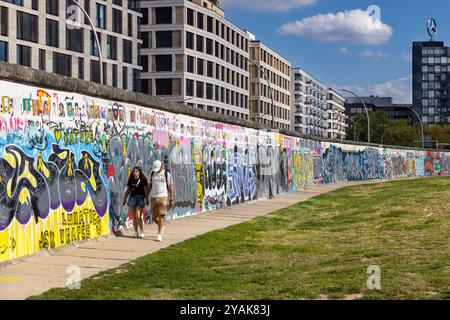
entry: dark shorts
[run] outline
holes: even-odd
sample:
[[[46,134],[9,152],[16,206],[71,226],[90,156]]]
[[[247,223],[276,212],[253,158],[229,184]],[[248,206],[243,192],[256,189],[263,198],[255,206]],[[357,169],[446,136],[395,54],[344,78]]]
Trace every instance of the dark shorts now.
[[[135,196],[130,196],[128,202],[128,207],[132,209],[137,207],[142,208],[146,207],[145,206],[145,196],[143,195],[133,195]]]

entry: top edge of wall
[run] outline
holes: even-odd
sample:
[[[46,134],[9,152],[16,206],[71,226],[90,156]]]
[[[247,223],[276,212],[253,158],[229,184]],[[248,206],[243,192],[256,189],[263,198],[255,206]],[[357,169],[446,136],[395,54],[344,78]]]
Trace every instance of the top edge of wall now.
[[[225,123],[260,130],[278,132],[284,135],[316,141],[379,148],[392,148],[406,150],[414,150],[443,151],[435,149],[423,149],[419,148],[372,144],[361,142],[316,137],[301,134],[287,130],[272,130],[267,126],[246,120],[234,118],[220,114],[212,113],[185,105],[164,100],[160,98],[144,94],[91,82],[69,77],[63,76],[48,72],[5,62],[0,62],[0,80],[7,81],[49,89],[70,92],[74,92],[98,98],[136,105],[168,112],[201,118],[205,120]]]

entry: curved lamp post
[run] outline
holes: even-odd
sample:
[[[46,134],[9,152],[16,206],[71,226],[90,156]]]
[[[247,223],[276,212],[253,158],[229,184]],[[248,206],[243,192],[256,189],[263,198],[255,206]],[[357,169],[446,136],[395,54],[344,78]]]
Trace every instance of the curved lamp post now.
[[[424,143],[424,128],[423,123],[421,117],[417,112],[417,111],[412,108],[413,107],[407,106],[401,106],[408,109],[412,111],[416,115],[419,120],[421,126],[422,138],[421,137],[422,142],[421,144],[423,149],[425,148]]]
[[[95,39],[97,44],[99,56],[100,74],[100,84],[103,84],[103,57],[102,53],[101,46],[98,36],[97,31],[93,22],[88,14],[78,1],[79,0],[72,0],[75,5],[80,9],[88,20],[94,33]]]
[[[274,103],[274,91],[272,87],[271,83],[268,77],[266,72],[257,64],[255,62],[244,56],[238,55],[235,54],[234,57],[236,58],[243,59],[256,66],[263,75],[265,79],[268,83],[270,93],[271,97],[272,105],[272,124],[271,124],[273,128],[275,127],[274,124],[274,112],[275,108]],[[258,118],[263,119],[264,115],[265,116],[270,114],[265,113],[264,112],[262,116],[258,116]]]
[[[364,102],[360,96],[359,96],[355,93],[349,90],[344,89],[340,89],[340,91],[346,92],[351,94],[353,95],[360,100],[363,105],[364,106],[367,117],[368,125],[368,142],[370,145],[371,141],[370,119],[368,110],[365,103]]]

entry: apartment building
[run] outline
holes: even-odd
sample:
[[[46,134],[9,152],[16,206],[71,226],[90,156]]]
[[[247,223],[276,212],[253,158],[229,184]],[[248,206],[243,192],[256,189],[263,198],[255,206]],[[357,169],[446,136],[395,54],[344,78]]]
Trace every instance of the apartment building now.
[[[347,116],[345,112],[345,104],[346,100],[344,96],[337,92],[336,90],[329,88],[327,94],[328,130],[328,138],[337,139],[345,139],[346,133],[348,126]]]
[[[236,26],[226,19],[224,12],[220,7],[220,1],[192,0],[141,0],[140,4],[142,16],[140,37],[143,42],[141,51],[140,62],[143,69],[141,75],[141,88],[142,92],[168,100],[189,105],[201,109],[241,119],[250,120],[249,99],[249,37],[247,33]]]
[[[323,84],[305,71],[299,68],[292,70],[293,108],[294,117],[293,118],[293,125],[294,131],[302,134],[320,137],[328,137],[328,109],[327,99],[328,87]]]
[[[268,125],[272,125],[277,128],[291,130],[291,65],[289,61],[285,59],[262,43],[254,40],[250,42],[250,58],[251,62],[250,67],[250,104],[251,120]],[[251,39],[255,39],[250,35]]]
[[[100,71],[99,50],[89,21],[72,0],[0,0],[0,61],[18,64],[70,77],[96,82],[100,82]],[[141,68],[138,62],[138,20],[140,14],[136,6],[136,1],[108,0],[78,0],[92,20],[96,28],[103,54],[103,76],[104,84],[130,90],[138,89],[137,83],[138,72]]]

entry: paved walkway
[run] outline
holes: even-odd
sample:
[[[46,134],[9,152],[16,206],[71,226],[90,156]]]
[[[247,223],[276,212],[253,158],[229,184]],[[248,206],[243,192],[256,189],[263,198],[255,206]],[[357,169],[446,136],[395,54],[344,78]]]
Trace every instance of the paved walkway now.
[[[68,267],[73,266],[80,266],[82,279],[92,276],[102,271],[116,267],[169,246],[211,231],[221,229],[256,218],[307,200],[312,197],[332,191],[342,187],[353,185],[375,183],[380,181],[370,181],[372,182],[349,183],[315,186],[299,193],[284,195],[271,200],[263,200],[250,204],[244,204],[225,209],[216,210],[205,214],[185,218],[169,222],[162,243],[156,241],[157,228],[154,224],[145,226],[145,239],[135,239],[131,237],[133,231],[127,231],[124,237],[105,237],[59,248],[51,252],[43,251],[33,256],[20,259],[0,268],[0,300],[18,300],[42,293],[52,288],[65,287],[69,276]]]

